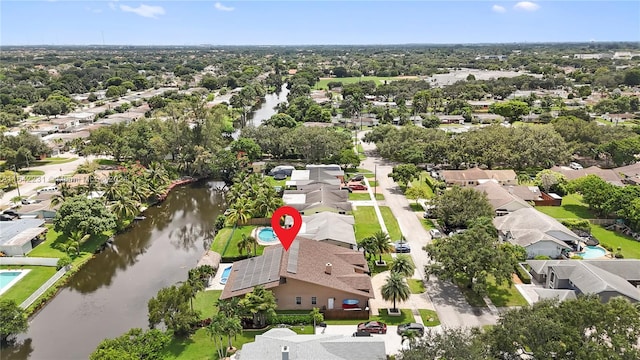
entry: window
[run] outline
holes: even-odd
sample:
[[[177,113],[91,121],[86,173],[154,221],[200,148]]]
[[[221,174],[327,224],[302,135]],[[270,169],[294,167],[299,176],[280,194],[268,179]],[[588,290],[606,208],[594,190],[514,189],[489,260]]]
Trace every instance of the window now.
[[[311,297],[311,303],[312,305],[316,305],[317,303],[317,297]]]
[[[296,297],[296,303],[297,305],[301,305],[301,297]]]

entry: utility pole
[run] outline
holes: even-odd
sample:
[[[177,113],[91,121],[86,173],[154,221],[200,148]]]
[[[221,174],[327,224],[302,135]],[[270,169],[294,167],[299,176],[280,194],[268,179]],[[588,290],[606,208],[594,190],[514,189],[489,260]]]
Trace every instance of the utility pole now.
[[[374,179],[376,186],[374,186],[374,200],[377,196],[377,165],[378,164],[374,165]]]

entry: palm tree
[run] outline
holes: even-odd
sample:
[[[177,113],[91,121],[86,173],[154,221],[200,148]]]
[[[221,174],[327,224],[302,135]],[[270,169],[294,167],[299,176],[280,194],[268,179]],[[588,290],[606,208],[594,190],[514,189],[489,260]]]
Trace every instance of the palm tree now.
[[[420,335],[417,331],[413,330],[407,330],[402,336],[402,344],[403,342],[408,340],[409,342],[409,349],[411,349],[415,344],[420,337]]]
[[[193,300],[196,296],[198,292],[204,290],[204,285],[201,279],[192,273],[190,271],[189,277],[183,286],[187,286],[186,290],[189,292],[190,308],[193,313]]]
[[[415,266],[408,256],[404,255],[398,255],[394,261],[391,267],[391,272],[399,274],[405,277],[409,277],[412,276],[415,270]]]
[[[391,244],[389,235],[383,231],[379,230],[371,236],[375,245],[376,253],[379,254],[379,263],[382,263],[382,254],[390,253],[393,249]]]
[[[384,300],[388,301],[393,300],[393,306],[392,310],[395,312],[397,311],[396,302],[397,300],[401,301],[405,301],[409,298],[410,294],[410,290],[408,285],[405,281],[403,276],[395,272],[391,272],[385,283],[381,289],[381,293]]]
[[[241,334],[243,330],[241,319],[237,316],[225,317],[224,318],[223,327],[227,336],[228,342],[227,351],[233,348],[232,343],[232,337],[239,333]]]
[[[238,225],[246,223],[247,220],[251,218],[251,211],[252,205],[248,199],[244,197],[239,197],[235,202],[231,208],[229,208],[229,212],[227,215],[227,223],[230,224]]]
[[[223,343],[223,334],[225,333],[224,324],[226,318],[223,314],[219,313],[212,318],[211,323],[207,326],[206,331],[209,335],[213,341],[216,348],[217,354],[219,359],[223,359],[226,354]]]
[[[242,255],[245,250],[249,256],[255,256],[256,254],[257,242],[256,238],[251,236],[247,236],[246,234],[242,234],[241,240],[238,242],[237,246],[240,253]],[[254,250],[253,254],[251,253],[252,249]]]
[[[265,325],[267,315],[274,316],[277,305],[275,297],[272,291],[264,289],[264,286],[256,286],[251,292],[246,294],[244,298],[239,301],[239,306],[249,313],[253,314],[253,321],[255,326],[262,327]]]
[[[79,255],[79,249],[80,245],[78,241],[72,241],[66,244],[65,243],[64,249],[68,254],[73,256],[75,253],[75,257]]]
[[[371,256],[376,254],[376,246],[372,237],[367,237],[357,242],[358,250],[362,249],[367,260],[370,260]]]
[[[163,165],[156,162],[152,162],[147,168],[146,177],[154,188],[158,188],[161,187],[169,181],[169,178],[165,169]]]
[[[241,314],[239,304],[240,299],[237,297],[217,301],[216,305],[219,311],[219,313],[223,314],[228,317],[236,316]]]
[[[138,214],[139,208],[139,203],[127,197],[119,199],[112,203],[111,207],[111,211],[117,215],[119,219],[123,219],[132,218]]]

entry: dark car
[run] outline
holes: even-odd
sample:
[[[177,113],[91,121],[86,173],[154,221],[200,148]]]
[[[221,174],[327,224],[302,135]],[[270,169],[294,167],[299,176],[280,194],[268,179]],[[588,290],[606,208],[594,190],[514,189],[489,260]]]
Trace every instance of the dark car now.
[[[350,193],[354,192],[353,191],[351,188],[347,187],[342,187],[341,190],[346,190]]]
[[[421,338],[424,334],[424,327],[422,324],[416,323],[405,323],[407,324],[402,324],[398,326],[397,330],[397,334],[402,336],[406,334],[408,331],[412,331],[416,332]]]
[[[359,323],[358,326],[358,332],[364,332],[382,334],[386,334],[387,330],[387,326],[385,323],[377,321],[368,321],[370,322]]]
[[[352,337],[370,337],[372,336],[371,333],[364,331],[358,331],[353,333]]]
[[[19,216],[20,215],[13,210],[9,209],[2,211],[3,216],[4,215],[7,215],[14,218]]]
[[[353,185],[349,185],[348,187],[353,190],[367,190],[367,187],[363,185],[359,184],[351,184]]]
[[[349,180],[351,181],[360,181],[364,180],[364,176],[360,174],[358,174],[356,175]]]
[[[278,172],[280,173],[277,173],[273,176],[274,180],[285,180],[287,178],[287,174],[283,172]]]
[[[395,252],[398,253],[410,253],[411,250],[409,244],[408,244],[405,242],[399,241],[394,243]]]

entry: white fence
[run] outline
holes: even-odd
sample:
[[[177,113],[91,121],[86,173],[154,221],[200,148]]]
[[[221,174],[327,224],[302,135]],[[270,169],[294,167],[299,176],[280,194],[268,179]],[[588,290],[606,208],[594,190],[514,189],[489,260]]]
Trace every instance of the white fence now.
[[[0,257],[0,265],[4,266],[7,265],[20,265],[43,266],[57,266],[58,258],[49,258],[27,257]]]
[[[20,305],[21,308],[26,309],[32,304],[46,291],[62,277],[68,271],[69,267],[64,267],[58,271],[29,297],[23,302]]]

